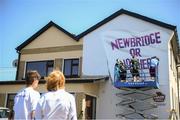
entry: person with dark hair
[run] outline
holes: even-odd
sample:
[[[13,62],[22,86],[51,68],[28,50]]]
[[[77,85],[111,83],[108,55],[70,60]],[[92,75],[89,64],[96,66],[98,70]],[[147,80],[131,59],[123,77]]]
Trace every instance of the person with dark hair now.
[[[126,73],[127,75],[126,67],[122,61],[120,59],[119,64],[120,76],[121,82],[126,82]]]
[[[36,106],[40,98],[40,96],[39,92],[36,91],[37,86],[38,88],[39,79],[40,81],[40,76],[38,72],[36,71],[28,71],[26,75],[26,88],[24,88],[17,93],[14,99],[14,108],[13,106],[14,114],[14,119],[26,119],[24,120],[34,119],[35,117],[35,112]]]
[[[132,56],[131,62],[131,66],[130,71],[132,75],[134,83],[135,81],[136,83],[139,79],[139,75],[140,77],[139,72],[139,62],[135,56]]]

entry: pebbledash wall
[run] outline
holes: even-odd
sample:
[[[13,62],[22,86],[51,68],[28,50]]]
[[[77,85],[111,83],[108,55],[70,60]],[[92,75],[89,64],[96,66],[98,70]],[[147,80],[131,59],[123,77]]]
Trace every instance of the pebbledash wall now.
[[[90,33],[83,37],[83,70],[84,74],[95,75],[101,74],[102,75],[108,75],[112,68],[108,68],[108,64],[107,63],[109,58],[113,57],[113,54],[107,57],[103,45],[103,41],[109,37],[113,37],[111,39],[115,41],[117,38],[113,36],[113,32],[119,33],[119,37],[123,36],[124,33],[135,34],[140,34],[147,33],[143,35],[149,35],[155,32],[159,34],[158,37],[160,41],[156,45],[155,43],[151,45],[140,46],[140,42],[138,47],[133,46],[126,49],[125,48],[123,41],[119,41],[122,43],[117,43],[119,46],[119,51],[123,51],[118,58],[123,59],[130,58],[129,50],[137,48],[140,49],[141,58],[139,55],[138,58],[140,59],[144,58],[145,59],[153,56],[157,56],[160,59],[158,71],[159,71],[158,77],[159,85],[159,89],[153,89],[146,91],[142,91],[145,93],[151,95],[155,94],[157,91],[162,92],[165,96],[165,102],[154,102],[152,97],[152,99],[146,101],[148,102],[143,104],[149,104],[153,102],[158,106],[150,110],[142,111],[148,115],[154,114],[157,118],[162,119],[166,119],[170,117],[170,111],[175,109],[179,118],[179,109],[178,86],[177,81],[178,83],[176,67],[178,57],[177,52],[178,48],[176,32],[175,30],[163,27],[162,24],[156,24],[157,21],[153,23],[152,21],[146,21],[146,19],[139,19],[136,15],[131,16],[131,14],[121,14],[110,21],[104,24]],[[104,84],[100,85],[99,96],[99,101],[97,107],[97,118],[107,118],[114,119],[118,118],[118,114],[122,112],[123,107],[117,106],[117,103],[119,103],[120,99],[117,94],[125,90],[115,88],[112,84],[110,80]],[[132,114],[130,117],[135,118]],[[143,64],[147,64],[145,60]],[[103,37],[105,34],[107,37]],[[139,104],[140,108],[142,104]],[[111,49],[116,49],[115,47]],[[122,118],[122,116],[119,117]]]
[[[94,96],[96,101],[93,110],[93,118],[100,119],[108,119],[131,118],[137,119],[147,115],[148,117],[155,116],[159,119],[166,119],[170,117],[173,118],[179,117],[179,97],[177,67],[176,67],[179,62],[178,53],[178,39],[175,26],[164,23],[126,10],[122,9],[115,13],[90,28],[79,35],[75,36],[66,31],[53,22],[50,22],[21,45],[16,48],[19,53],[19,65],[16,78],[16,81],[8,82],[0,82],[0,92],[7,95],[1,95],[4,103],[0,104],[1,105],[7,106],[8,93],[16,93],[21,88],[25,86],[21,79],[25,76],[27,62],[36,61],[44,61],[53,60],[54,64],[53,68],[63,70],[63,60],[66,59],[79,58],[78,78],[67,78],[67,89],[68,91],[76,94],[77,101],[78,116],[83,112],[81,118],[86,119],[85,102],[85,95]],[[158,33],[158,44],[154,44],[142,46],[130,46],[125,49],[119,49],[119,51],[126,51],[118,57],[121,59],[126,59],[131,57],[129,51],[137,47],[140,51],[141,57],[139,55],[139,59],[146,59],[153,56],[157,56],[160,60],[159,65],[159,72],[158,76],[159,84],[159,88],[157,89],[150,87],[146,90],[127,88],[128,92],[124,89],[114,87],[112,83],[112,76],[110,76],[112,68],[108,66],[108,60],[112,56],[107,56],[105,51],[104,42],[106,38],[110,38],[115,41],[114,32],[118,34],[117,37],[123,37],[120,35],[127,34],[139,35],[141,36],[153,33]],[[131,104],[127,104],[123,106],[116,105],[121,102],[123,96],[117,96],[117,94],[122,93],[131,92],[131,90],[137,91],[142,94],[152,96],[144,102],[137,103],[137,99],[135,105],[137,109],[147,105],[154,104],[154,108],[141,111],[141,110],[133,112],[128,110]],[[153,97],[157,92],[162,92],[165,96],[165,100],[162,102],[154,102]],[[41,93],[46,92],[44,84],[46,82],[41,80],[39,89]],[[123,116],[125,112],[132,112],[132,114]],[[138,94],[133,94],[140,98],[145,96]],[[144,61],[143,65],[147,65],[146,61]],[[172,111],[175,116],[171,115]]]

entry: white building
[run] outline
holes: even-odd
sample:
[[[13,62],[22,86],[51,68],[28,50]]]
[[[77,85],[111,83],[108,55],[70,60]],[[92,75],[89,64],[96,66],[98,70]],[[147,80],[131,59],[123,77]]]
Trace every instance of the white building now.
[[[89,114],[90,118],[104,119],[135,118],[157,118],[161,119],[174,118],[179,118],[179,99],[177,67],[176,67],[179,61],[178,54],[178,40],[176,28],[175,26],[158,21],[126,10],[121,9],[77,36],[74,36],[59,26],[52,22],[48,24],[22,44],[16,48],[19,54],[19,60],[17,76],[17,80],[13,82],[13,81],[0,82],[0,88],[1,96],[2,105],[9,107],[8,101],[13,99],[7,100],[24,85],[24,81],[20,79],[25,77],[26,71],[32,67],[34,63],[37,65],[46,63],[48,70],[43,73],[39,68],[39,72],[45,76],[53,69],[59,69],[63,71],[68,75],[66,64],[68,64],[68,60],[77,63],[72,65],[76,66],[75,74],[71,72],[67,79],[67,90],[75,95],[77,102],[77,110],[79,118],[89,118],[85,115]],[[143,45],[142,40],[135,45],[128,45],[125,46],[122,40],[119,44],[119,49],[114,51],[122,51],[119,57],[124,60],[131,57],[129,52],[133,49],[138,49],[139,59],[142,59],[143,66],[147,67],[147,59],[153,56],[158,56],[159,60],[158,74],[159,88],[157,89],[151,87],[151,86],[143,88],[115,88],[112,84],[110,74],[112,71],[112,64],[108,66],[107,61],[111,60],[111,56],[106,56],[106,51],[103,45],[103,40],[108,39],[115,40],[124,37],[132,37],[133,35],[138,36],[144,36],[148,35],[157,38],[156,44],[152,41]],[[45,92],[46,90],[44,86],[44,79],[40,83],[40,92]],[[90,104],[90,112],[87,111],[88,103]],[[159,97],[156,92],[163,93]],[[146,68],[145,72],[148,72],[148,68]],[[112,53],[112,59],[114,56]],[[88,102],[89,99],[91,103]]]

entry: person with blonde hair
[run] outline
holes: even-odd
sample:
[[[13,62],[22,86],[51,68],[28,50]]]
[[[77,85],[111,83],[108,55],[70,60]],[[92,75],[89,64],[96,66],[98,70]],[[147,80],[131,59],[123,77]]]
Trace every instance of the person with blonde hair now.
[[[23,119],[27,120],[30,119],[34,119],[35,115],[35,112],[36,106],[40,98],[40,96],[39,92],[36,91],[36,89],[38,86],[39,81],[40,77],[39,73],[36,71],[28,71],[26,75],[26,88],[24,88],[17,93],[14,99],[14,105],[13,109],[14,113],[14,119]]]
[[[35,118],[38,119],[51,119],[68,120],[77,120],[76,109],[75,99],[74,96],[69,93],[65,91],[65,78],[62,72],[58,71],[54,71],[50,73],[50,75],[46,78],[47,82],[47,88],[48,92],[42,95],[40,100],[38,104],[36,109],[36,113]]]

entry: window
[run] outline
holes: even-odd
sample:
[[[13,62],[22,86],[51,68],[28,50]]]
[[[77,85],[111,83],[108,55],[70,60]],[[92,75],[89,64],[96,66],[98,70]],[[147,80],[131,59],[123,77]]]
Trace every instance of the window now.
[[[32,70],[37,70],[38,72],[41,76],[43,79],[46,75],[47,77],[49,73],[53,71],[53,66],[54,62],[52,60],[50,61],[42,61],[28,62],[26,64],[26,74],[27,72],[27,71]]]
[[[67,77],[78,77],[79,75],[78,76],[79,72],[79,59],[65,59],[64,62],[64,75]]]
[[[14,102],[14,98],[16,94],[17,93],[9,93],[7,98],[7,102],[6,107],[12,110],[13,108]]]

